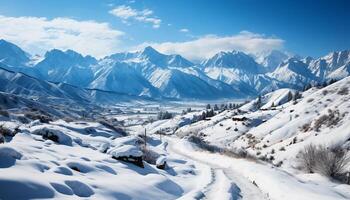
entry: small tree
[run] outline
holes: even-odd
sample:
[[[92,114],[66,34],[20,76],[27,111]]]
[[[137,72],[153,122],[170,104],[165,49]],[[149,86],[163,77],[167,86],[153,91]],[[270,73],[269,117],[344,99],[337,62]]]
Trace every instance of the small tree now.
[[[301,98],[301,94],[298,92],[300,91],[296,91],[293,97],[293,100],[296,101],[296,100]]]
[[[215,111],[219,110],[219,108],[217,104],[216,105],[215,103],[214,108]]]
[[[233,109],[233,104],[231,103],[229,103],[229,109]]]
[[[308,84],[304,87],[303,91],[306,91],[312,87],[312,85],[310,83]]]
[[[288,92],[288,98],[287,96],[288,100],[287,99],[288,103],[290,101],[293,99],[293,93],[292,95],[291,91]]]
[[[255,101],[255,106],[257,109],[261,108],[262,104],[261,95],[259,95],[256,102]]]
[[[211,105],[209,104],[207,104],[206,107],[206,109],[209,109],[207,110],[211,109]]]

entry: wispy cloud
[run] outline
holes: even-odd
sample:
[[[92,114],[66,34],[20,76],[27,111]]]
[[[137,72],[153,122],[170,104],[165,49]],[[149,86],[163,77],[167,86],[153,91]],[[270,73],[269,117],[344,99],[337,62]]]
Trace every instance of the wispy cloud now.
[[[189,29],[183,28],[184,29],[180,29],[179,31],[184,33],[188,33],[189,31]]]
[[[20,45],[21,47],[30,52],[38,53],[42,53],[47,50],[54,48],[63,49],[72,49],[86,55],[88,54],[99,57],[115,52],[120,44],[124,33],[120,31],[111,28],[108,23],[101,23],[94,21],[80,21],[68,18],[56,18],[52,19],[33,17],[8,17],[0,15],[0,37]]]
[[[123,23],[129,24],[133,21],[135,21],[152,24],[153,29],[154,28],[159,28],[161,24],[161,19],[158,18],[153,15],[153,11],[149,9],[140,10],[134,9],[129,6],[123,5],[121,5],[109,11],[109,13],[121,19]]]
[[[164,53],[171,54],[180,54],[189,59],[193,61],[200,61],[204,59],[208,58],[212,56],[220,51],[228,51],[237,50],[242,51],[248,53],[257,53],[265,51],[269,51],[275,49],[279,49],[283,48],[284,40],[278,38],[272,37],[268,37],[262,34],[258,34],[246,31],[243,31],[238,34],[229,36],[222,37],[214,35],[209,35],[203,36],[193,40],[182,42],[174,42],[154,43],[152,42],[144,43],[136,47],[136,49],[140,49],[146,46],[152,46],[158,50]]]

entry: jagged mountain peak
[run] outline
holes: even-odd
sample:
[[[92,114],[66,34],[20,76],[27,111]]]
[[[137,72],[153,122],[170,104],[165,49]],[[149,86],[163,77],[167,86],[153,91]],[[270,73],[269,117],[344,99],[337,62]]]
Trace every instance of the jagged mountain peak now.
[[[272,50],[265,54],[260,56],[261,57],[257,58],[258,63],[259,63],[266,68],[267,71],[274,71],[281,63],[291,57],[290,56],[290,55],[285,52],[283,52],[279,50]]]
[[[67,59],[74,60],[78,62],[85,60],[88,60],[92,62],[95,61],[96,63],[96,59],[90,55],[84,56],[81,54],[73,50],[69,49],[65,50],[65,51],[58,49],[53,49],[51,50],[46,52],[44,57],[46,58],[61,59]]]
[[[205,67],[214,67],[233,68],[239,69],[241,70],[256,73],[260,72],[259,71],[259,66],[252,57],[242,52],[233,50],[235,51],[227,52],[220,52],[214,55],[212,58],[208,59],[201,64]]]

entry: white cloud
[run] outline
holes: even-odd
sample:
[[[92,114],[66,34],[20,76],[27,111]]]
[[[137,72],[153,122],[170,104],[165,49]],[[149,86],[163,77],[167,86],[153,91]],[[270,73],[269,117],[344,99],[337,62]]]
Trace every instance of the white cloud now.
[[[284,40],[279,38],[271,37],[266,37],[265,35],[252,33],[247,31],[243,31],[238,34],[230,36],[221,37],[214,35],[207,35],[190,41],[180,42],[149,43],[145,43],[140,45],[135,48],[140,49],[146,46],[151,46],[163,53],[172,54],[179,54],[193,61],[200,61],[204,59],[209,58],[221,51],[228,51],[237,50],[242,51],[248,53],[257,53],[265,51],[269,51],[275,49],[279,49],[283,48]]]
[[[153,16],[153,11],[149,9],[139,10],[134,9],[129,6],[123,5],[121,5],[109,11],[109,13],[121,19],[123,23],[129,24],[132,20],[140,22],[148,23],[152,24],[152,27],[155,28],[159,28],[161,23],[161,19],[157,18],[158,17]]]
[[[108,23],[101,23],[93,21],[80,21],[68,18],[55,18],[50,20],[46,18],[30,17],[8,17],[0,15],[0,38],[16,43],[30,53],[42,53],[52,48],[65,49],[71,49],[79,52],[85,55],[89,54],[97,57],[101,57],[115,52],[120,45],[122,37],[125,33],[111,28]]]
[[[189,29],[184,28],[179,30],[181,32],[187,33],[188,31],[189,33]]]

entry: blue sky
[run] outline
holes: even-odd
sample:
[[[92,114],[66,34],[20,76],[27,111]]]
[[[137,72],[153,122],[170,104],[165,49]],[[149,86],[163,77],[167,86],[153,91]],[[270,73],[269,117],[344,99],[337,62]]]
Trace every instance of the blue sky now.
[[[310,55],[316,57],[324,55],[331,51],[349,49],[350,45],[350,1],[344,0],[270,0],[266,1],[258,0],[173,0],[151,0],[145,1],[117,0],[0,0],[0,37],[14,42],[28,51],[42,53],[49,48],[73,49],[86,54],[91,54],[99,57],[115,52],[138,49],[150,45],[165,53],[179,53],[193,60],[199,60],[210,56],[220,50],[226,51],[236,49],[250,53],[254,53],[276,49],[280,49],[305,56]]]

